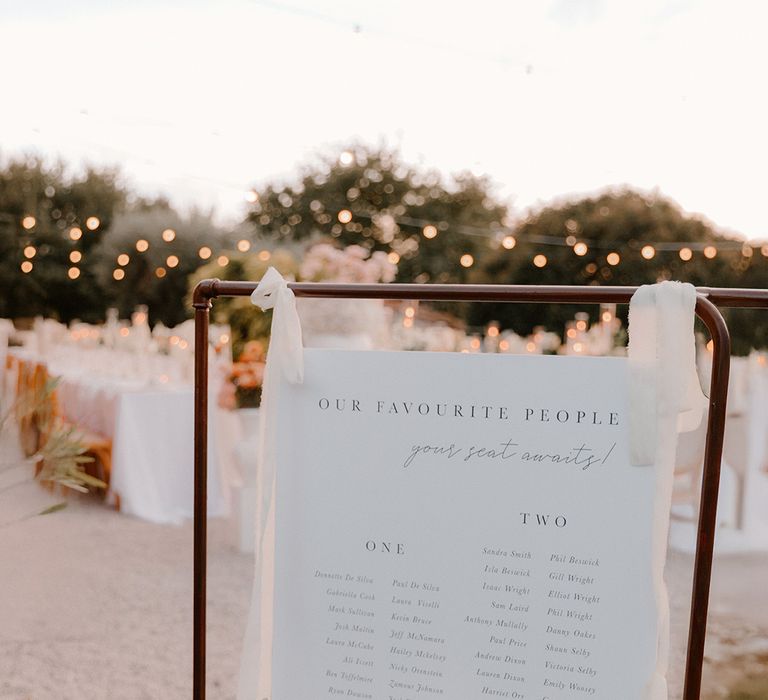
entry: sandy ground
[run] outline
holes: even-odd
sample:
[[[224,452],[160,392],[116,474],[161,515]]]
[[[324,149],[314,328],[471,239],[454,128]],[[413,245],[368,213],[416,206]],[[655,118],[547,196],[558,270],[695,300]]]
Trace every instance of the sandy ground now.
[[[0,473],[0,699],[5,700],[171,700],[191,697],[192,524],[176,527],[153,525],[116,513],[92,498],[72,498],[64,510],[47,515],[24,518],[59,500],[30,480],[28,468],[18,467]],[[768,677],[768,554],[719,557],[715,566],[705,680],[705,698],[727,697],[726,690],[738,676],[747,672]],[[229,525],[223,521],[210,522],[208,677],[210,700],[233,698],[252,573],[252,558],[238,553],[230,542]],[[687,609],[692,561],[689,555],[671,554],[667,570],[673,610],[673,656],[670,676],[671,698],[679,698],[687,623]]]

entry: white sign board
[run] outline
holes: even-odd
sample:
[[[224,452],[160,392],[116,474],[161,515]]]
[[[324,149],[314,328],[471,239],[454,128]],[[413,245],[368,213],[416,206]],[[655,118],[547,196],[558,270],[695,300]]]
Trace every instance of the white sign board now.
[[[511,698],[531,700],[572,700],[582,698],[639,700],[655,665],[657,616],[651,574],[651,538],[655,480],[653,468],[628,464],[627,363],[624,359],[306,350],[304,384],[280,386],[276,507],[275,580],[272,700],[323,700],[333,698],[388,700]]]

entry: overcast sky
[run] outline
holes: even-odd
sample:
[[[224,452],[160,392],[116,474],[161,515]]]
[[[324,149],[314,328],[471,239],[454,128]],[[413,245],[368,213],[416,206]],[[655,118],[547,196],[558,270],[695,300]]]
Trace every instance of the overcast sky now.
[[[305,0],[275,1],[78,0],[0,1],[0,148],[4,156],[30,150],[74,161],[120,164],[132,186],[146,193],[166,193],[178,206],[214,206],[222,220],[242,216],[248,186],[290,176],[313,153],[357,140],[399,147],[407,160],[449,172],[468,168],[489,174],[519,211],[555,198],[621,184],[663,191],[689,211],[702,213],[718,225],[756,239],[768,237],[765,196],[768,166],[768,42],[764,37],[768,5],[760,0],[554,0],[450,2],[446,0]]]

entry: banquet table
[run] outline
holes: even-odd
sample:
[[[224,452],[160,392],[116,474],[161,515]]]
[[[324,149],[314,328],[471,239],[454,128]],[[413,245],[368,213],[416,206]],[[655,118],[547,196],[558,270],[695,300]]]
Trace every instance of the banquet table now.
[[[44,363],[50,375],[59,377],[56,395],[60,410],[65,419],[79,428],[97,433],[112,440],[112,462],[110,490],[119,496],[121,512],[157,523],[178,523],[193,516],[193,386],[182,381],[171,381],[168,374],[161,377],[164,381],[128,376],[110,375],[96,370],[85,351],[77,362],[41,358],[23,350],[13,349],[10,354],[18,361]],[[209,428],[208,511],[210,517],[228,516],[229,502],[223,455],[227,444],[227,426],[222,424],[222,416],[214,416]]]

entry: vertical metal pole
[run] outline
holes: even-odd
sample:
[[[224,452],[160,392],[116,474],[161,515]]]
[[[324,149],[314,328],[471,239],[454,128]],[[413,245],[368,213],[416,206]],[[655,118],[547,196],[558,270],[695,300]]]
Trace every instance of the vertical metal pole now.
[[[683,696],[683,700],[699,700],[700,696],[708,610],[717,516],[718,497],[726,415],[726,406],[730,364],[730,339],[727,327],[721,315],[711,302],[700,297],[698,301],[697,310],[709,329],[713,340],[713,350],[707,435],[705,454],[693,581],[693,590]]]
[[[207,439],[208,417],[208,344],[210,300],[206,298],[202,300],[195,299],[195,357],[194,428],[194,513],[193,618],[193,700],[205,700],[206,664],[206,585],[207,551]]]

